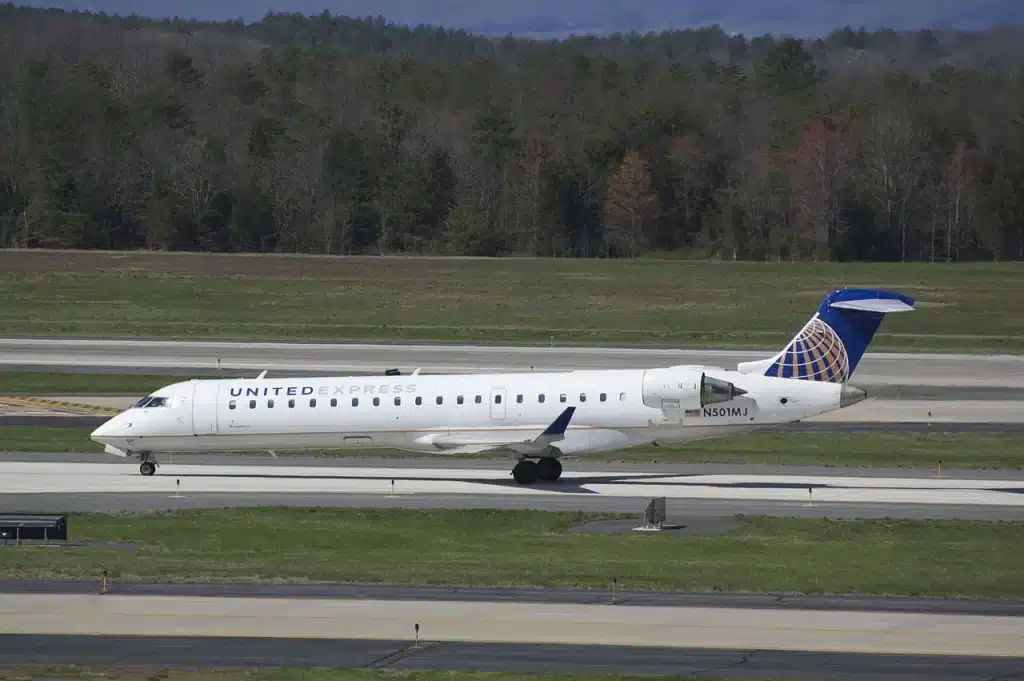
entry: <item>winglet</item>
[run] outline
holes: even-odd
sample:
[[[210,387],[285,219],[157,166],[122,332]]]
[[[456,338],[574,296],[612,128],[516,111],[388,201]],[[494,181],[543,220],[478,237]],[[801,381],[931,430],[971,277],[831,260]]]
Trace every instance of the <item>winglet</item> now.
[[[565,409],[545,430],[541,436],[560,436],[564,434],[576,410],[576,406],[572,406]]]

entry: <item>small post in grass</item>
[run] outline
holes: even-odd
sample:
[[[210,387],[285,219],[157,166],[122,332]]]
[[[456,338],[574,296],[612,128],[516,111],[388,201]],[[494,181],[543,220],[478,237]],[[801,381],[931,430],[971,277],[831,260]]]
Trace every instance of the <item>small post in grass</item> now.
[[[420,646],[420,627],[419,623],[414,624],[415,638],[415,642],[414,647],[419,648]]]

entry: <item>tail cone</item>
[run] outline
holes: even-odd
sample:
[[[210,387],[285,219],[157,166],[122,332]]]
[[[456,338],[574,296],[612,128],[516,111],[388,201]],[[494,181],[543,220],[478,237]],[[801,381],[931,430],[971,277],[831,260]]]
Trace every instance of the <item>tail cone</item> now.
[[[840,408],[846,408],[862,401],[867,397],[866,391],[849,385],[844,385],[842,388],[840,398]]]

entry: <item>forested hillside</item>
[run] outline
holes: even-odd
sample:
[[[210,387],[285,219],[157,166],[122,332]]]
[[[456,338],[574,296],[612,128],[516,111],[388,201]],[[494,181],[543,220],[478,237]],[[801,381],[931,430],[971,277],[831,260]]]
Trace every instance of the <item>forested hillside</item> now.
[[[1024,92],[1022,31],[1006,28],[978,34],[926,31],[911,33],[839,31],[818,42],[732,36],[716,30],[547,42],[487,38],[428,28],[414,30],[332,17],[272,16],[254,25],[127,20],[0,6],[0,246],[276,251],[630,256],[659,250],[725,258],[955,260],[1024,258]]]

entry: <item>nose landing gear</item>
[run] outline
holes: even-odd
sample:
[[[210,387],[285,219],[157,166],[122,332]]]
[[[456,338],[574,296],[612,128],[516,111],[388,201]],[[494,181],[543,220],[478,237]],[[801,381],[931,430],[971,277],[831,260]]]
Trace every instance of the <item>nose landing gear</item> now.
[[[140,466],[140,473],[144,476],[150,476],[154,475],[158,464],[150,452],[142,452],[138,455],[142,462]]]
[[[526,485],[535,483],[539,480],[543,482],[553,482],[558,480],[562,472],[562,466],[558,458],[544,457],[535,462],[527,459],[520,460],[511,471],[516,483]]]

